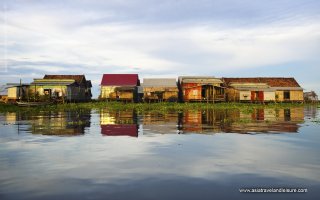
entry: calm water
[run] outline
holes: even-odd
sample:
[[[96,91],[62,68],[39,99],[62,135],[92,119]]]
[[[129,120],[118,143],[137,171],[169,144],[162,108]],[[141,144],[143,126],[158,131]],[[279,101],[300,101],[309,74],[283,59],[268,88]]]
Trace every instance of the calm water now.
[[[0,114],[0,199],[129,199],[133,200],[162,199],[320,199],[320,122],[319,110],[315,107],[305,108],[279,109],[259,109],[251,113],[245,113],[235,110],[208,110],[161,114],[149,113],[139,114],[133,111],[119,111],[97,110],[77,112],[44,112],[31,114],[13,113]],[[308,193],[259,193],[251,194],[238,192],[240,188],[252,188],[250,187],[267,188],[308,188]]]

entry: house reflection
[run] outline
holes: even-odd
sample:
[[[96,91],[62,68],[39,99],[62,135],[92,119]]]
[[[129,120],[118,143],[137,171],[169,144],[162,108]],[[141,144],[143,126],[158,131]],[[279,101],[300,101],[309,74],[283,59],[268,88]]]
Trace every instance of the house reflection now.
[[[81,135],[85,133],[85,128],[90,127],[90,123],[91,115],[90,111],[72,112],[54,112],[48,111],[50,112],[44,112],[34,116],[30,119],[31,125],[30,131],[34,134],[51,135],[70,136],[77,135]]]
[[[241,111],[238,109],[224,109],[192,110],[179,113],[176,112],[168,113],[146,112],[140,116],[131,111],[129,112],[105,112],[101,114],[102,116],[101,121],[102,133],[108,135],[138,135],[138,125],[136,129],[123,126],[130,124],[140,124],[140,134],[184,134],[191,133],[202,134],[225,133],[282,133],[287,132],[294,133],[298,132],[299,126],[304,120],[304,107],[296,107],[298,108],[282,109],[256,109],[248,111]]]
[[[298,108],[282,109],[256,109],[251,112],[242,112],[238,110],[213,110],[193,111],[185,112],[182,120],[180,120],[183,133],[216,133],[220,132],[233,133],[252,133],[250,132],[259,133],[276,133],[289,132],[293,133],[298,132],[300,122],[301,124],[304,120],[304,107],[296,107]]]
[[[125,136],[138,137],[138,132],[137,115],[135,111],[110,111],[106,109],[100,111],[100,120],[101,132],[103,135],[110,136]]]
[[[143,127],[143,131],[142,129],[143,134],[150,132],[150,133],[169,134],[173,134],[180,133],[181,129],[179,120],[183,119],[182,118],[178,116],[183,116],[181,115],[183,114],[174,112],[175,113],[162,113],[148,112],[143,114],[143,121],[142,123]]]

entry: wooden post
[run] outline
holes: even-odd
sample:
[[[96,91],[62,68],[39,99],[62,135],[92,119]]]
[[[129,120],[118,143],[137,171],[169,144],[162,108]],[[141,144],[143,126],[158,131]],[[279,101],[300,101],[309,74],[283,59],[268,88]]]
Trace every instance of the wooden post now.
[[[20,78],[19,94],[19,101],[21,101],[21,95],[22,91],[21,93],[22,87],[22,82]]]
[[[34,96],[34,103],[36,99],[36,91],[37,93],[36,88],[36,84],[35,82],[34,89],[35,87]]]

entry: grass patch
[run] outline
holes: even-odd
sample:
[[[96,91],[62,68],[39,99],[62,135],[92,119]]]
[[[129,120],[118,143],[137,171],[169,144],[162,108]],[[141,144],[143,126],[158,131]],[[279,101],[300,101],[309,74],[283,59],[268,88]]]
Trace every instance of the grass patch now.
[[[0,113],[11,112],[29,112],[52,111],[67,111],[90,110],[94,109],[97,110],[105,109],[112,110],[134,110],[139,113],[146,112],[144,111],[153,112],[168,112],[173,111],[178,112],[182,112],[186,110],[196,110],[219,109],[237,109],[245,113],[252,113],[256,109],[262,109],[266,108],[281,109],[297,107],[302,107],[308,104],[283,103],[271,104],[260,104],[238,103],[217,103],[213,104],[201,103],[133,103],[111,102],[91,102],[87,103],[73,103],[50,105],[34,107],[19,107],[15,105],[0,104]]]

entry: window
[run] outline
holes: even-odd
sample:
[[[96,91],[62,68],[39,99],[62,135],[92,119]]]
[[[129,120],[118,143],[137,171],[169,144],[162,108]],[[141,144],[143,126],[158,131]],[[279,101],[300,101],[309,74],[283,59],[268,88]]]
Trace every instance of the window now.
[[[284,91],[284,95],[283,93],[284,97],[285,100],[290,100],[290,91]]]
[[[44,95],[51,95],[51,89],[44,89]]]

